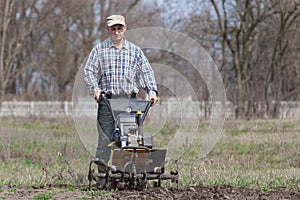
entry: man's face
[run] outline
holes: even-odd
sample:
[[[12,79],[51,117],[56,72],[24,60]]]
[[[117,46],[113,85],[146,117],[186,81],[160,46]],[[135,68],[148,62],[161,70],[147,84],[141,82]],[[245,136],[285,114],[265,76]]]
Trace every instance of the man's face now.
[[[121,40],[124,38],[124,33],[126,30],[126,26],[121,25],[117,24],[115,25],[114,25],[110,27],[107,28],[107,30],[110,35],[112,39],[116,41]]]

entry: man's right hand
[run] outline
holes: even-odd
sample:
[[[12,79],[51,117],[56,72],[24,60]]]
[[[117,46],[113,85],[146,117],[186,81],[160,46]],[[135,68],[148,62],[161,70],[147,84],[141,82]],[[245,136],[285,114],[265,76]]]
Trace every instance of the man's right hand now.
[[[99,90],[95,91],[94,96],[94,98],[98,103],[101,99],[101,92],[102,91]]]

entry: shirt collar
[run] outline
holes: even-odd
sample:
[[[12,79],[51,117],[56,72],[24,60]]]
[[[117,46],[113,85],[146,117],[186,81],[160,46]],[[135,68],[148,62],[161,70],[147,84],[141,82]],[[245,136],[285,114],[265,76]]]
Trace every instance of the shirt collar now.
[[[129,50],[129,43],[124,37],[124,42],[122,48],[123,50],[123,48],[127,50]],[[113,43],[111,37],[109,40],[109,48],[115,47],[115,45]]]

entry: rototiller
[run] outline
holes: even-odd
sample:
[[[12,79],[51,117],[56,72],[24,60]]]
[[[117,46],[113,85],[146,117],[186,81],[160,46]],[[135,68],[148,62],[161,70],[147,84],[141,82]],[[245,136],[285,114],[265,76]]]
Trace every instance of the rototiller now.
[[[116,127],[112,143],[113,145],[112,160],[111,165],[105,164],[109,170],[105,173],[98,173],[93,167],[104,163],[100,160],[94,159],[90,161],[88,179],[90,188],[93,181],[97,182],[101,178],[106,178],[106,188],[115,189],[137,189],[141,190],[146,188],[148,181],[152,181],[154,187],[161,187],[161,180],[170,180],[178,185],[178,171],[172,171],[168,174],[165,173],[165,162],[167,149],[159,149],[153,148],[152,139],[152,135],[143,134],[143,124],[153,102],[151,101],[133,98],[127,99],[112,99],[102,96],[102,100],[107,102],[110,107],[114,116]]]

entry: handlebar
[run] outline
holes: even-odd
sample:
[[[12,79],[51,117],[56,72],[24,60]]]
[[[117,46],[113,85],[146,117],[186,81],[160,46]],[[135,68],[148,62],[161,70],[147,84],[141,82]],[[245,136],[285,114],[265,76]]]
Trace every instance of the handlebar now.
[[[100,101],[103,99],[110,99],[112,97],[112,93],[110,92],[106,92],[102,91],[100,94]]]
[[[150,106],[152,106],[154,102],[154,99],[151,99],[150,102]]]

